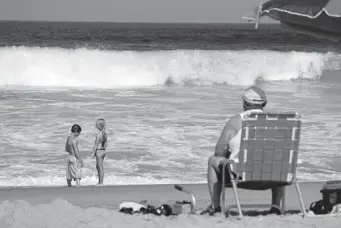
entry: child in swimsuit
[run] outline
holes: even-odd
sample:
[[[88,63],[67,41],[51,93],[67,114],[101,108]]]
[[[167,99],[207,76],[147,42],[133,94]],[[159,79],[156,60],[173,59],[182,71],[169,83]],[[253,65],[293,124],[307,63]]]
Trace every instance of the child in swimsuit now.
[[[80,126],[76,124],[74,124],[71,129],[71,133],[69,137],[67,138],[65,146],[65,151],[69,153],[66,160],[66,176],[67,184],[70,188],[71,186],[71,181],[75,179],[77,187],[80,187],[80,181],[82,176],[82,172],[83,162],[80,156],[79,150],[78,147],[78,143],[76,139],[80,134],[82,130]]]
[[[98,176],[99,180],[97,185],[99,186],[103,185],[104,172],[103,165],[103,161],[106,154],[107,138],[107,134],[105,131],[105,120],[103,119],[98,119],[96,122],[96,127],[99,131],[99,132],[96,136],[95,142],[94,144],[92,158],[96,157],[96,167],[98,174]]]

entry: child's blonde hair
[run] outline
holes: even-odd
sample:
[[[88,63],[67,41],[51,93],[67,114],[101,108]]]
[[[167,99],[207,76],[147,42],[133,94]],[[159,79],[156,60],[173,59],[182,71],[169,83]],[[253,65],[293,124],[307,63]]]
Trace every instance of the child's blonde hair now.
[[[99,131],[105,130],[105,120],[103,118],[99,118],[98,120],[97,118],[96,125],[97,129],[101,130]]]

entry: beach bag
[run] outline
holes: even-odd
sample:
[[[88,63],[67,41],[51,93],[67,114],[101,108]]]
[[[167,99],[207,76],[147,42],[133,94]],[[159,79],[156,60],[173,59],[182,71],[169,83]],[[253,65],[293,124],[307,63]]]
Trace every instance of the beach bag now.
[[[329,201],[329,195],[332,193],[336,192],[337,196],[336,204],[340,204],[341,202],[341,181],[339,180],[335,180],[333,181],[328,181],[325,183],[320,191],[322,194],[322,199],[327,203],[325,204],[330,204]]]
[[[332,193],[336,192],[337,194],[337,199],[336,204],[340,204],[341,202],[341,181],[339,180],[335,180],[333,181],[329,181],[325,182],[325,183],[320,191],[322,194],[322,199],[312,203],[311,204],[309,209],[316,214],[329,214],[333,209],[333,205],[330,203],[329,199],[329,195]]]
[[[318,200],[320,201],[312,202],[310,205],[310,206],[309,210],[313,212],[315,215],[328,214],[331,212],[332,208],[330,208],[330,206],[324,204],[326,203],[322,200]]]

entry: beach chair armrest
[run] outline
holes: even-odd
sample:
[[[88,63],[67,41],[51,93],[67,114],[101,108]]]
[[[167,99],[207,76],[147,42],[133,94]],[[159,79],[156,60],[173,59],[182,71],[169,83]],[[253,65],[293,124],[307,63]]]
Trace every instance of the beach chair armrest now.
[[[228,164],[232,164],[236,163],[236,161],[232,159],[223,159],[225,160],[221,160],[220,163],[221,164],[225,165]]]

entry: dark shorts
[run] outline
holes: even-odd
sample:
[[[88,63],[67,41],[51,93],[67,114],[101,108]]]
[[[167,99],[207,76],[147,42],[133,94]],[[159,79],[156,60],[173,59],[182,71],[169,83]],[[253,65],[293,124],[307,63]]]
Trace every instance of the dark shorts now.
[[[225,173],[225,184],[227,184],[231,183],[231,180],[228,168],[226,166]],[[219,166],[219,167],[221,171],[219,172],[217,172],[217,174],[218,180],[222,181],[222,165]],[[235,178],[237,177],[236,173],[232,172],[233,177]]]
[[[281,187],[286,185],[289,183],[285,182],[281,183],[282,182],[263,181],[241,181],[243,182],[238,182],[237,185],[240,188],[254,190],[265,190],[270,189],[276,187]],[[226,167],[225,176],[225,187],[232,187],[232,185],[230,175],[228,170]],[[222,171],[217,173],[218,178],[221,183],[222,181]],[[237,178],[237,174],[233,172],[232,173],[233,177],[236,178]],[[222,165],[220,165],[220,170],[222,170]],[[239,180],[243,179],[239,176],[238,180]]]

